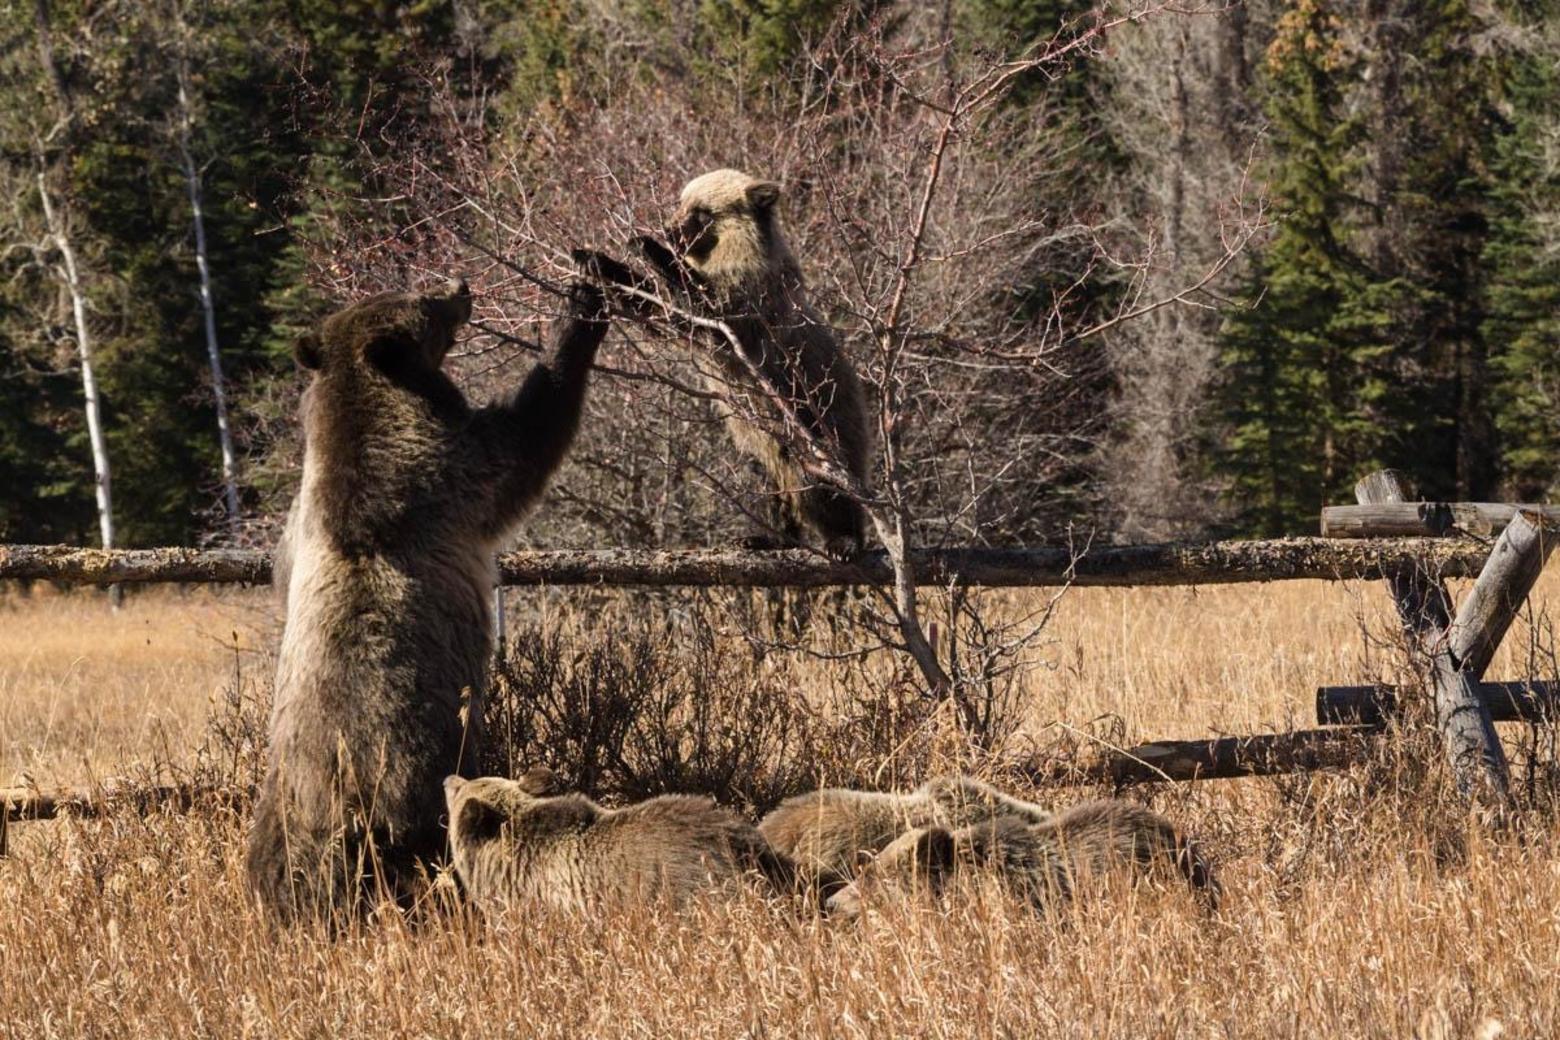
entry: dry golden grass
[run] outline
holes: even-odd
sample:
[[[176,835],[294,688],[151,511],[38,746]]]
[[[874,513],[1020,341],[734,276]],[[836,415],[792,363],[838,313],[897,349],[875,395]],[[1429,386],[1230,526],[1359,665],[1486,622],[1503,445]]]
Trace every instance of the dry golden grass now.
[[[1181,890],[1115,887],[1038,918],[992,897],[944,908],[889,904],[855,925],[815,920],[760,900],[583,922],[544,915],[484,924],[458,912],[415,929],[393,922],[362,926],[344,937],[267,931],[247,902],[241,877],[242,818],[219,808],[184,816],[51,821],[15,827],[0,875],[0,1037],[500,1037],[665,1036],[1450,1037],[1560,1035],[1560,829],[1535,812],[1521,838],[1494,842],[1464,828],[1438,792],[1441,778],[1389,762],[1346,775],[1201,784],[1138,794],[1206,838],[1226,889],[1225,907],[1210,918]],[[1119,714],[1133,739],[1307,726],[1316,684],[1376,679],[1395,663],[1361,639],[1361,622],[1384,628],[1386,597],[1379,585],[1294,583],[1256,588],[1072,591],[1048,632],[1050,667],[1031,677],[1030,712],[1037,731],[1058,720],[1080,729],[1102,712]],[[44,786],[191,757],[210,698],[232,671],[229,631],[262,646],[266,612],[259,594],[160,595],[138,599],[117,618],[88,596],[43,596],[0,606],[0,740],[7,770],[28,769]],[[1491,675],[1523,675],[1525,630],[1511,636]],[[831,664],[811,661],[802,669],[827,686]],[[1040,799],[1061,804],[1087,792],[1043,791]],[[1560,585],[1546,580],[1537,602],[1553,602]]]
[[[158,760],[180,760],[200,738],[213,698],[231,678],[236,660],[250,670],[272,645],[275,620],[268,594],[206,588],[183,594],[163,588],[129,594],[121,611],[109,610],[101,593],[62,594],[43,588],[24,598],[0,588],[0,784],[14,783],[23,772],[44,786],[83,783],[134,771]]]

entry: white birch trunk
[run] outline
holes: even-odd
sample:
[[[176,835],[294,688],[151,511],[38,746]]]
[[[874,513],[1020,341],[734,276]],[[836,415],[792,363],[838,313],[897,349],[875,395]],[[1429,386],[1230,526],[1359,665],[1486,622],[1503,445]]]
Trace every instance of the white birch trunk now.
[[[98,392],[92,360],[92,347],[86,312],[87,306],[74,251],[68,234],[53,204],[48,187],[45,168],[40,159],[37,171],[37,182],[49,234],[60,252],[66,277],[66,285],[71,301],[83,385],[86,419],[93,458],[95,477],[95,495],[99,518],[102,547],[108,549],[114,546],[110,464],[102,427]]]
[[[496,658],[501,662],[505,660],[507,655],[507,621],[504,596],[504,589],[502,585],[495,585],[493,599],[493,625],[494,645]]]
[[[196,260],[199,277],[199,295],[203,309],[204,325],[221,453],[226,511],[230,527],[236,526],[239,519],[236,456],[229,421],[219,343],[217,333],[203,210],[202,177],[190,149],[191,106],[187,89],[187,72],[181,65],[178,77],[179,120],[176,136],[182,172],[185,176],[193,218]]]

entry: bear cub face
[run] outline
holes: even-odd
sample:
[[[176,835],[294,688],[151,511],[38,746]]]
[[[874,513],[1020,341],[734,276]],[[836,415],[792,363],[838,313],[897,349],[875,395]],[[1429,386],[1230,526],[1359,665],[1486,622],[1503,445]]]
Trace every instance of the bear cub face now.
[[[384,372],[437,371],[454,342],[456,331],[471,318],[472,296],[465,280],[454,277],[438,289],[427,293],[384,292],[360,300],[327,318],[318,331],[305,334],[296,345],[295,356],[301,366],[319,374],[335,373],[367,364]]]
[[[781,192],[777,183],[759,180],[737,170],[723,169],[709,172],[689,182],[682,191],[676,215],[665,233],[672,246],[695,268],[718,279],[724,273],[749,268],[776,249],[778,236],[775,224],[775,209]]]
[[[537,799],[528,784],[494,776],[470,779],[451,774],[443,783],[447,812],[450,843],[459,858],[462,851],[474,851],[488,844],[498,837],[504,823]]]

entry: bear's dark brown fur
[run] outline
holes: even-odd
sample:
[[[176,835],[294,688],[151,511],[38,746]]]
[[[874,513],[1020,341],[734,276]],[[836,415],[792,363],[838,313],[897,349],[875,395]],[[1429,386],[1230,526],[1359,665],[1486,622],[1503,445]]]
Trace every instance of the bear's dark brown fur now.
[[[376,294],[339,311],[298,344],[298,362],[314,373],[301,405],[305,447],[302,484],[279,548],[275,582],[285,595],[286,617],[276,678],[268,770],[259,797],[246,860],[250,882],[268,908],[284,920],[354,908],[379,895],[408,899],[422,865],[444,849],[442,778],[449,774],[475,775],[485,677],[491,650],[490,600],[495,578],[493,552],[559,464],[576,431],[589,368],[606,329],[600,292],[583,284],[572,287],[568,313],[554,324],[549,351],[509,401],[471,409],[440,365],[472,308],[466,284],[456,281],[437,292]]]

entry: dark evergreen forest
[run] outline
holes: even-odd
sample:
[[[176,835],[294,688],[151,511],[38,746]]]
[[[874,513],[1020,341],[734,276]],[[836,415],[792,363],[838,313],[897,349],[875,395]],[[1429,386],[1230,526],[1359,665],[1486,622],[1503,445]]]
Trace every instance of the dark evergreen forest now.
[[[106,497],[116,545],[268,544],[296,481],[294,338],[346,297],[464,272],[479,291],[479,327],[453,364],[476,397],[518,380],[549,295],[515,271],[562,270],[556,255],[579,243],[619,249],[631,231],[665,217],[683,180],[715,166],[741,166],[785,184],[784,215],[818,301],[906,431],[902,457],[927,539],[1014,545],[1089,531],[1097,540],[1313,533],[1322,504],[1350,500],[1355,479],[1381,465],[1406,469],[1431,498],[1545,500],[1560,472],[1560,12],[1555,0],[1301,0],[1181,5],[953,0],[937,4],[826,0],[419,0],[395,4],[356,0],[10,0],[0,9],[0,541],[100,544]],[[604,355],[582,444],[525,535],[536,544],[696,545],[727,536],[725,498],[742,480],[707,406],[645,357],[654,348],[626,333]],[[944,101],[987,76],[1001,86],[953,124],[946,182],[911,253],[899,246]],[[884,318],[895,269],[927,277]],[[874,344],[898,327],[914,328],[877,364]],[[100,437],[91,432],[82,360],[90,365]],[[225,463],[218,404],[233,447]]]

